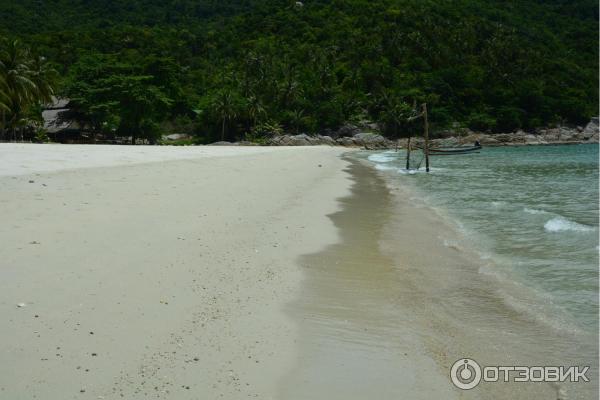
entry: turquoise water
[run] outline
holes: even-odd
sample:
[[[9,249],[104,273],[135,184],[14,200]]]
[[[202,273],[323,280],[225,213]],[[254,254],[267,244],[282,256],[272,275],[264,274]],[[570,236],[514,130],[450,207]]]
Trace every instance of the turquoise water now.
[[[575,145],[571,146],[539,146],[484,148],[479,154],[431,157],[432,171],[426,175],[422,168],[414,174],[404,171],[405,153],[389,151],[368,154],[368,158],[377,168],[397,175],[400,181],[415,189],[426,202],[451,217],[483,258],[492,260],[489,273],[497,273],[505,279],[510,279],[531,290],[543,308],[553,307],[552,316],[559,324],[574,324],[575,328],[590,332],[598,332],[598,201],[598,145]],[[415,162],[421,155],[415,154]]]

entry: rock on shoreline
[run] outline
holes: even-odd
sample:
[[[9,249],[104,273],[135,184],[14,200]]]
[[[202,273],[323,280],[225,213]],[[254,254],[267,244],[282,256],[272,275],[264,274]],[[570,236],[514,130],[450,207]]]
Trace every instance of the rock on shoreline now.
[[[520,131],[509,133],[488,134],[464,130],[460,132],[446,132],[444,137],[430,140],[434,146],[447,147],[466,145],[472,144],[478,141],[485,146],[507,146],[561,144],[599,143],[599,118],[593,118],[585,127],[572,128],[568,127],[562,127],[538,129],[535,133]],[[291,135],[287,134],[274,136],[266,141],[265,145],[272,146],[310,146],[321,145],[355,147],[364,148],[369,150],[388,149],[397,147],[405,148],[407,144],[407,139],[392,140],[384,137],[378,133],[364,132],[353,126],[345,126],[330,135],[309,135],[305,134]],[[257,145],[250,142],[239,142],[235,143],[223,142],[217,142],[212,145]],[[422,137],[415,137],[416,142],[422,142]]]

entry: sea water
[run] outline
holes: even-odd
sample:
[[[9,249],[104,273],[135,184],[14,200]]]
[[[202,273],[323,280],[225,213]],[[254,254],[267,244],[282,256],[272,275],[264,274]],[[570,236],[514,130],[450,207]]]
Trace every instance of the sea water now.
[[[484,260],[480,273],[495,275],[504,280],[510,280],[529,290],[540,305],[528,303],[521,308],[538,314],[553,327],[598,334],[598,222],[599,216],[598,197],[598,144],[564,146],[532,146],[483,148],[479,153],[459,155],[431,157],[431,173],[425,173],[421,154],[415,153],[412,157],[413,167],[421,163],[419,170],[405,171],[406,153],[402,151],[369,152],[363,155],[378,169],[385,171],[388,177],[413,190],[415,203],[421,201],[450,218]],[[450,237],[444,241],[449,247],[454,245]]]

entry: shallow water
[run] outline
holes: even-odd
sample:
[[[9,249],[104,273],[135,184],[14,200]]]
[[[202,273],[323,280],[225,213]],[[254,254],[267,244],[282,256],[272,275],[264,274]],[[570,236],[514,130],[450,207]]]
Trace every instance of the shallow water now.
[[[492,275],[504,282],[530,289],[528,293],[506,293],[506,301],[516,308],[536,314],[538,318],[560,330],[598,332],[598,145],[576,145],[572,146],[541,146],[486,148],[477,154],[431,158],[432,172],[426,175],[422,168],[409,174],[405,170],[405,153],[391,151],[365,154],[369,161],[391,178],[413,190],[416,202],[423,201],[458,227],[486,263],[482,265],[480,273]],[[421,155],[415,154],[412,161],[418,162]],[[452,240],[446,237],[446,245],[452,246]]]
[[[403,278],[400,284],[415,287],[413,296],[419,304],[410,308],[405,300],[401,306],[416,318],[415,329],[438,364],[447,369],[457,358],[470,357],[489,365],[505,365],[590,366],[590,383],[530,384],[490,384],[464,394],[468,398],[540,398],[581,399],[596,398],[598,391],[598,145],[568,146],[485,148],[479,153],[459,156],[433,157],[431,173],[405,170],[405,152],[364,152],[358,156],[380,171],[394,197],[394,206],[379,246],[395,263],[396,270]]]

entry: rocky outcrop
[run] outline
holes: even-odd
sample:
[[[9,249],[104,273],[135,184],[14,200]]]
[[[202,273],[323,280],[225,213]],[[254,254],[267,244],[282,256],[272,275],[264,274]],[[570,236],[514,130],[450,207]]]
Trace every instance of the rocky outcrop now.
[[[564,144],[591,143],[598,143],[599,139],[599,127],[598,118],[594,118],[584,127],[565,127],[543,128],[539,129],[534,132],[525,132],[520,130],[516,132],[495,134],[477,133],[467,130],[461,131],[459,135],[451,136],[441,139],[435,139],[431,141],[436,145],[442,147],[447,147],[472,144],[478,141],[484,146],[508,146],[531,145]]]
[[[271,138],[267,141],[267,144],[273,146],[301,146],[324,145],[336,145],[335,140],[329,136],[325,136],[319,135],[310,136],[306,134],[301,134],[297,135],[281,135],[275,136]]]
[[[334,146],[338,145],[350,147],[363,147],[367,149],[380,149],[394,147],[396,143],[380,135],[371,133],[360,132],[352,136],[341,136],[334,140],[331,136],[316,135],[312,136],[304,134],[294,135],[280,135],[269,139],[267,144],[273,146],[301,146],[324,145]]]
[[[539,129],[533,132],[516,131],[518,132],[493,134],[473,132],[467,129],[444,132],[445,137],[431,140],[433,146],[440,147],[450,147],[472,145],[477,141],[484,146],[507,146],[584,143],[599,143],[599,123],[598,118],[594,118],[584,127],[560,127]],[[408,139],[404,138],[397,140],[390,140],[376,133],[361,131],[356,125],[346,124],[333,134],[335,138],[328,135],[309,135],[305,134],[291,135],[287,134],[274,136],[267,140],[266,145],[275,146],[309,146],[320,145],[354,147],[364,148],[370,150],[396,148],[394,147],[406,148]],[[257,145],[250,142],[217,142],[212,145]],[[422,145],[423,137],[412,137],[412,144]]]
[[[395,142],[392,141],[378,134],[368,133],[358,133],[352,137],[353,141],[356,146],[363,147],[368,150],[377,149],[391,148],[395,146]]]

